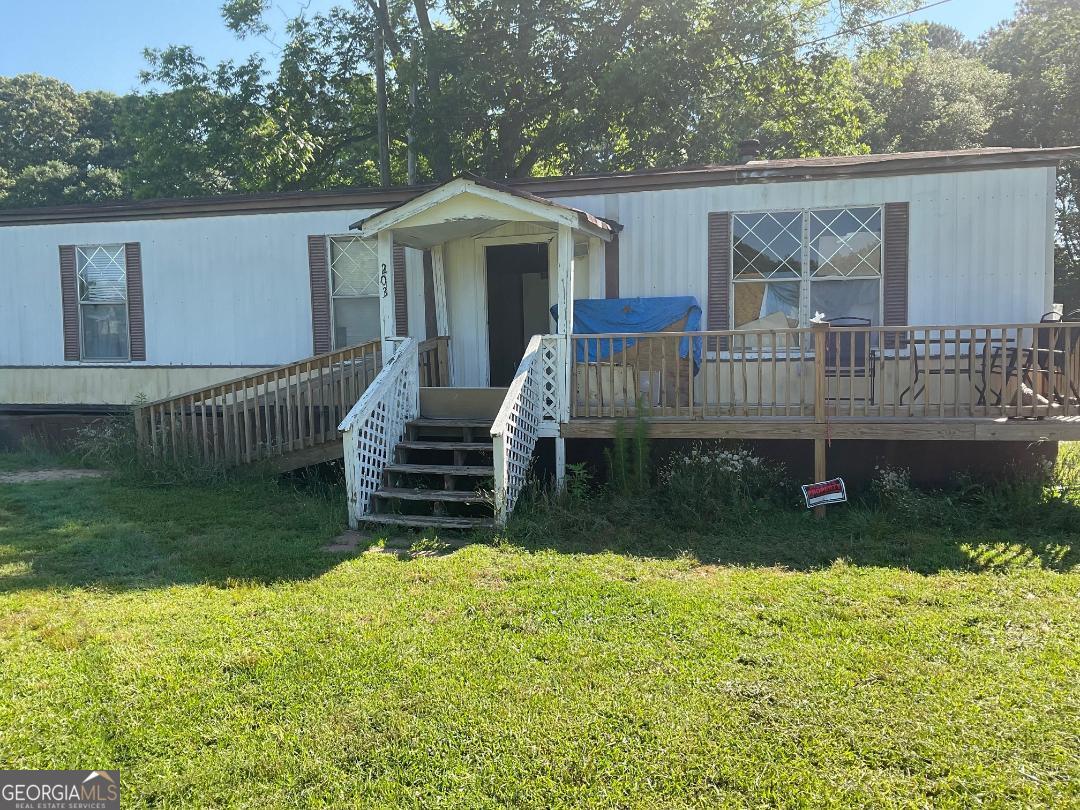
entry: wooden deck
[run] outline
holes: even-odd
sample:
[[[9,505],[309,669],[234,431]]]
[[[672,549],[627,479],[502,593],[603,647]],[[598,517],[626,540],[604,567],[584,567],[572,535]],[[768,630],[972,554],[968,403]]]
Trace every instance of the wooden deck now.
[[[1020,419],[981,417],[942,419],[898,419],[867,417],[835,417],[821,423],[805,417],[724,417],[693,420],[675,417],[645,417],[649,437],[672,439],[811,440],[1002,441],[1080,441],[1080,416],[1051,416],[1042,418]],[[577,418],[562,426],[561,435],[568,439],[614,438],[619,422],[626,423],[624,418]]]
[[[825,322],[805,329],[573,335],[569,422],[559,429],[564,438],[610,438],[620,420],[644,417],[653,436],[674,438],[955,440],[960,441],[1027,441],[1080,439],[1080,323],[1059,323],[950,326],[834,327]]]

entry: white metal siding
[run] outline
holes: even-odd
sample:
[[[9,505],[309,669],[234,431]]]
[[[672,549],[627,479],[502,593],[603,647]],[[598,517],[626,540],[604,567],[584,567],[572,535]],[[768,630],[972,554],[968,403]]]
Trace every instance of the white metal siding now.
[[[909,201],[911,205],[910,322],[919,323],[1035,321],[1049,306],[1052,289],[1053,168],[1021,168],[876,178],[754,184],[558,198],[565,203],[620,222],[621,295],[695,295],[704,306],[707,296],[707,212],[828,207]],[[59,244],[141,242],[144,274],[147,365],[262,365],[286,362],[311,354],[311,315],[306,246],[307,234],[346,233],[349,224],[373,212],[370,208],[353,210],[7,227],[0,228],[0,366],[64,365],[58,257]],[[487,377],[486,291],[472,239],[449,244],[446,263],[448,306],[454,363],[461,384],[483,384]],[[419,252],[409,251],[407,258],[411,332],[423,335],[423,274]],[[599,279],[586,279],[587,261],[579,261],[577,292],[582,295],[603,289]],[[535,225],[508,226],[511,233],[535,231]]]
[[[309,234],[346,232],[349,224],[373,211],[366,209],[314,212],[7,227],[0,228],[0,365],[63,365],[58,245],[141,242],[148,364],[261,365],[289,362],[312,353],[311,309],[306,238]]]
[[[859,179],[827,180],[636,192],[599,196],[557,198],[560,202],[618,220],[625,227],[620,236],[620,295],[625,296],[695,295],[704,307],[707,297],[707,216],[710,211],[784,210],[900,202],[910,202],[909,322],[916,324],[1037,321],[1051,304],[1053,263],[1053,168],[1019,168]]]

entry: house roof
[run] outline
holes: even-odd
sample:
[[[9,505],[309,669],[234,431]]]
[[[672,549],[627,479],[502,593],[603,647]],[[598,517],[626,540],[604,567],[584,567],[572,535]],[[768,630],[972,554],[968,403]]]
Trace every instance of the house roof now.
[[[1051,166],[1068,159],[1080,159],[1080,146],[1048,148],[1017,148],[1007,147],[753,161],[743,164],[699,166],[512,180],[500,186],[526,195],[555,197],[754,183],[783,182],[1012,168],[1022,166]],[[356,188],[325,191],[273,193],[138,201],[110,201],[101,203],[0,210],[0,226],[148,219],[380,208],[398,205],[437,186],[430,184],[382,189]]]
[[[398,220],[405,220],[419,210],[436,205],[445,203],[462,195],[482,190],[487,193],[481,195],[497,200],[502,196],[513,207],[530,208],[541,213],[550,212],[544,219],[560,220],[574,227],[608,239],[622,227],[614,221],[599,218],[585,211],[559,203],[548,198],[524,190],[466,173],[433,187],[409,199],[390,206],[352,224],[350,228],[364,231],[377,230],[391,225]],[[514,206],[515,201],[525,201],[529,206]]]

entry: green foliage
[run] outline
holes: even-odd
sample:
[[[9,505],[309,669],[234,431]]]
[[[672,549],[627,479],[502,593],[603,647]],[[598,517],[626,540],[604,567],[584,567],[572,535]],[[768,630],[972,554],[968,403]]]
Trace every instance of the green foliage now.
[[[862,82],[869,109],[867,118],[871,123],[867,136],[874,152],[970,148],[982,145],[990,134],[1009,86],[1009,77],[988,67],[977,58],[942,48],[933,48],[901,62],[898,76],[882,76],[874,71],[881,65],[867,64]]]
[[[703,536],[679,535],[630,515],[617,530],[630,551],[602,536],[590,547],[550,534],[526,549],[507,544],[403,561],[384,553],[329,554],[322,550],[344,526],[343,506],[267,481],[133,488],[113,480],[0,485],[0,759],[10,768],[60,768],[85,761],[122,770],[125,807],[233,806],[284,807],[884,807],[1061,806],[1075,793],[1080,618],[1076,536],[1000,533],[954,537],[933,526],[891,525],[881,541],[865,535],[838,509],[822,522],[791,512]]]
[[[1074,145],[1080,142],[1080,21],[1080,6],[1073,0],[1026,0],[1019,4],[1015,16],[987,34],[980,44],[981,58],[990,66],[1009,75],[1012,79],[1004,113],[995,125],[991,140],[994,144],[1042,146]],[[1059,300],[1065,301],[1067,310],[1080,307],[1080,212],[1077,201],[1080,190],[1080,164],[1070,161],[1059,171],[1057,195],[1058,257],[1058,279]]]
[[[913,486],[907,469],[879,467],[870,487],[870,504],[891,519],[938,526],[951,531],[961,531],[975,527],[986,530],[1034,527],[1046,531],[1080,532],[1080,450],[1074,445],[1062,445],[1058,461],[1035,471],[1008,470],[991,481],[977,480],[967,475],[958,477],[951,486],[941,490],[921,491]]]
[[[101,201],[121,197],[125,192],[120,169],[127,157],[126,151],[118,144],[115,123],[119,102],[115,97],[102,93],[77,93],[64,82],[35,74],[24,74],[11,77],[0,77],[0,207],[24,207],[53,204]]]
[[[719,442],[698,442],[688,449],[669,455],[660,472],[656,498],[661,502],[677,524],[692,529],[704,530],[719,525],[735,525],[753,519],[764,509],[789,508],[795,503],[796,488],[788,479],[783,465],[771,463],[746,449],[726,446]]]
[[[76,430],[74,435],[64,448],[66,453],[78,460],[80,464],[109,469],[114,477],[130,484],[170,485],[179,483],[192,484],[215,484],[225,480],[226,472],[219,464],[205,462],[196,446],[181,446],[152,454],[138,447],[133,414],[128,413],[98,419]]]
[[[407,181],[407,143],[411,142],[419,179],[441,179],[468,170],[494,179],[731,161],[739,139],[757,135],[767,158],[1004,145],[1064,145],[1080,139],[1080,9],[1073,0],[1026,0],[1013,17],[974,44],[953,29],[934,24],[865,25],[910,5],[899,0],[858,0],[838,4],[787,0],[673,0],[661,5],[622,0],[599,4],[576,0],[539,4],[486,0],[385,4],[341,1],[318,13],[304,3],[282,29],[278,14],[290,12],[265,0],[226,0],[223,21],[238,37],[282,38],[275,71],[260,57],[210,66],[187,45],[146,52],[144,79],[155,87],[120,99],[101,93],[77,93],[63,82],[35,75],[0,78],[0,207],[106,200],[375,185],[378,181],[373,63],[375,34],[381,29],[388,53],[388,108],[392,181]],[[1058,174],[1058,296],[1069,308],[1080,307],[1080,164],[1066,164]],[[805,44],[836,30],[853,32],[809,45]]]
[[[639,497],[649,488],[651,471],[651,451],[647,434],[648,426],[644,417],[640,415],[633,421],[633,431],[631,437],[626,435],[625,421],[621,420],[616,424],[615,435],[611,449],[604,449],[608,471],[608,485],[611,491],[621,497]],[[640,406],[638,413],[642,413]]]

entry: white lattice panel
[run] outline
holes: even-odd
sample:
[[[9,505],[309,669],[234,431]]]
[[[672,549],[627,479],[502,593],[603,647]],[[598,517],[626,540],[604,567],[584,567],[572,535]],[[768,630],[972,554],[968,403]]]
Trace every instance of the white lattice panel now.
[[[496,516],[501,523],[506,523],[527,480],[533,454],[545,411],[546,394],[543,369],[543,338],[536,336],[532,340],[512,382],[491,431],[494,442]]]
[[[372,496],[379,487],[385,467],[393,458],[395,447],[404,436],[407,422],[417,417],[419,392],[417,342],[410,337],[400,341],[396,353],[384,367],[338,428],[343,432],[344,454],[349,506],[350,524],[355,527],[359,517],[370,514]]]
[[[558,421],[559,413],[560,394],[559,390],[561,378],[560,370],[558,344],[559,337],[551,335],[546,335],[541,337],[540,350],[540,380],[542,403],[542,416],[544,420]]]

